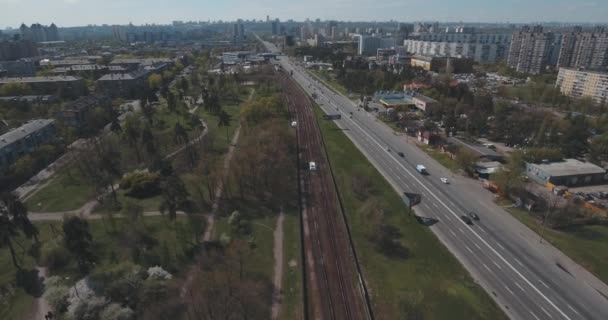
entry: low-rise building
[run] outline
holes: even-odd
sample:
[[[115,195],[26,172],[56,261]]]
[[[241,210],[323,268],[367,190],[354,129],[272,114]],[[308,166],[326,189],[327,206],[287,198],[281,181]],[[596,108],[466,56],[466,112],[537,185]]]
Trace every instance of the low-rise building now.
[[[536,163],[526,163],[526,175],[531,179],[543,185],[564,186],[568,187],[608,183],[608,175],[606,169],[588,162],[584,162],[574,159],[567,159],[560,162],[534,164]]]
[[[56,102],[58,100],[56,96],[50,95],[27,95],[25,96],[16,96],[0,97],[0,102],[5,102],[17,104],[20,103],[45,104],[48,104]]]
[[[5,70],[4,77],[30,77],[35,76],[37,69],[36,65],[35,65],[33,60],[29,59],[22,59],[15,61],[0,61],[0,70]]]
[[[12,83],[26,84],[31,88],[32,93],[40,95],[45,94],[55,94],[60,97],[77,97],[86,94],[87,89],[84,81],[82,78],[71,76],[45,76],[43,77],[30,77],[8,78],[0,78],[0,87]]]
[[[587,97],[592,99],[598,103],[603,103],[607,101],[608,97],[608,72],[593,71],[589,70],[566,68],[560,68],[556,82],[556,87],[560,88],[561,93],[570,97],[576,98]]]
[[[409,108],[411,109],[416,108],[426,113],[428,112],[439,103],[435,100],[425,96],[416,92],[384,91],[375,92],[373,99],[387,108],[391,108],[400,109]]]
[[[65,125],[79,128],[83,126],[90,111],[97,107],[111,107],[112,100],[107,95],[89,95],[68,103],[63,106],[62,109],[54,114],[55,118],[64,123]]]
[[[462,73],[471,73],[473,70],[473,61],[465,58],[451,57],[427,56],[415,56],[411,58],[411,66],[416,67],[422,68],[427,71],[439,72]]]
[[[469,142],[459,138],[455,137],[448,137],[448,143],[457,145],[462,148],[462,146],[474,154],[479,158],[485,161],[501,161],[505,158],[503,155],[489,148],[484,146],[477,143]]]
[[[147,85],[147,79],[149,72],[143,70],[134,72],[122,74],[115,73],[107,74],[96,81],[96,92],[114,97],[135,98],[145,90]]]
[[[32,152],[37,147],[55,140],[56,132],[53,119],[40,119],[38,120],[33,120],[0,136],[0,172],[7,171],[15,161],[21,157]]]

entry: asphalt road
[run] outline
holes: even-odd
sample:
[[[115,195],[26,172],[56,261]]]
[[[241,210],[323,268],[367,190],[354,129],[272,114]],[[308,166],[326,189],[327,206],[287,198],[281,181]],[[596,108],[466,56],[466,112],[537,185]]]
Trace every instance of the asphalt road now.
[[[431,229],[448,249],[455,255],[476,280],[512,319],[608,319],[608,286],[550,245],[540,241],[540,237],[530,230],[493,202],[492,195],[481,187],[479,182],[461,177],[455,176],[415,146],[409,143],[405,136],[396,135],[390,128],[362,109],[360,111],[350,99],[331,91],[284,57],[278,61],[287,72],[293,70],[295,79],[309,94],[318,93],[317,101],[326,113],[342,113],[342,119],[335,122],[395,188],[400,193],[406,191],[422,194],[422,203],[415,207],[416,214],[438,220]],[[470,211],[476,212],[482,219],[469,226],[459,218]],[[417,164],[426,165],[430,175],[422,176],[414,169]],[[451,183],[443,184],[439,177],[447,177]],[[399,150],[406,155],[403,159],[396,154]],[[266,45],[270,51],[277,50],[271,45]]]

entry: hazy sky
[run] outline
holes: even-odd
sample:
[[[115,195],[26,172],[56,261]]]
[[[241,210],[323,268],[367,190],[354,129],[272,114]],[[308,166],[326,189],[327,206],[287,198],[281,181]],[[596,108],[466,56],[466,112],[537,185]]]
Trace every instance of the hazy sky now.
[[[550,21],[577,22],[608,22],[608,0],[602,0],[301,0],[297,1],[289,0],[0,0],[0,27],[17,27],[23,22],[29,25],[35,22],[47,24],[54,22],[59,26],[68,26],[92,24],[161,23],[168,23],[174,20],[233,20],[237,18],[252,19],[265,19],[267,14],[282,20],[292,18],[298,20],[309,18],[348,20],[369,20],[386,21],[392,19],[403,21],[420,21],[424,20],[486,22],[498,21],[503,22],[527,22]]]

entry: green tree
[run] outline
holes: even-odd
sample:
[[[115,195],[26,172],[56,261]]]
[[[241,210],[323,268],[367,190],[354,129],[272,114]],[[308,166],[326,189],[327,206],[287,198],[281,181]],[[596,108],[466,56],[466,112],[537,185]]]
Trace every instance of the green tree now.
[[[587,150],[588,146],[587,140],[590,135],[588,123],[585,116],[581,115],[570,118],[568,125],[561,138],[561,147],[565,156],[570,157],[576,157],[582,155]]]
[[[590,149],[590,154],[593,161],[597,163],[601,163],[603,161],[608,161],[608,133],[603,134],[603,135],[596,137],[591,140]]]
[[[63,223],[64,241],[66,248],[77,258],[77,262],[82,272],[88,271],[91,265],[95,261],[95,257],[92,251],[93,239],[89,230],[89,226],[87,221],[79,217],[72,216],[65,219]]]
[[[132,114],[127,116],[124,122],[122,135],[123,139],[127,141],[128,145],[135,150],[137,161],[141,162],[140,140],[141,136],[141,123],[139,117]]]
[[[229,144],[230,139],[229,136],[229,129],[232,118],[230,114],[228,114],[225,110],[221,110],[218,115],[218,127],[225,127],[226,129],[226,139]]]
[[[27,95],[31,93],[31,89],[29,85],[25,83],[7,83],[0,87],[0,95],[3,96],[20,96]]]
[[[474,172],[474,166],[478,159],[476,155],[471,151],[463,147],[458,150],[456,157],[456,161],[461,169],[470,176],[473,176]]]
[[[167,176],[163,176],[161,183],[161,187],[162,201],[160,205],[160,210],[163,214],[167,213],[171,221],[175,221],[177,216],[177,212],[181,205],[183,205],[187,200],[189,195],[187,190],[182,180],[178,176],[173,173]]]
[[[154,73],[148,77],[148,87],[152,90],[154,90],[159,89],[162,84],[162,80],[163,80],[161,75],[156,73]]]
[[[39,232],[35,225],[33,225],[27,216],[28,213],[26,208],[14,193],[4,193],[0,195],[0,246],[7,246],[10,252],[13,264],[18,269],[22,269],[17,258],[14,246],[15,237],[16,238],[23,234],[29,239],[33,238],[36,244],[39,244],[38,237]]]

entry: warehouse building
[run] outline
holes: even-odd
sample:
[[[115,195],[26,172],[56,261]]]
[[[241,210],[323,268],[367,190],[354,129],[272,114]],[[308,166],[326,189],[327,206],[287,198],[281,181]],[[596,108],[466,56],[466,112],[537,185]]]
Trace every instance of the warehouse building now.
[[[588,162],[584,162],[574,159],[567,159],[564,161],[551,163],[545,162],[540,164],[526,163],[526,173],[529,178],[543,185],[551,184],[555,186],[566,186],[570,187],[577,186],[601,184],[608,183],[608,176],[605,169]]]

